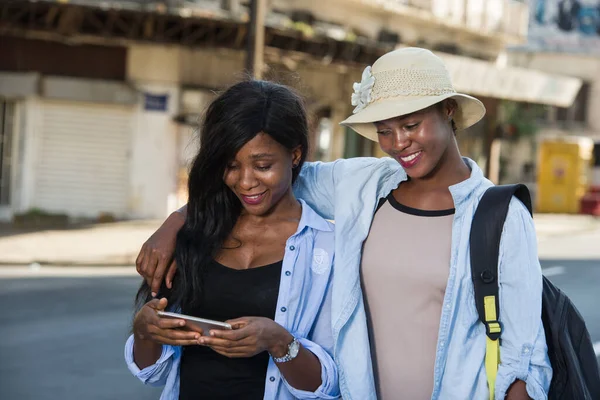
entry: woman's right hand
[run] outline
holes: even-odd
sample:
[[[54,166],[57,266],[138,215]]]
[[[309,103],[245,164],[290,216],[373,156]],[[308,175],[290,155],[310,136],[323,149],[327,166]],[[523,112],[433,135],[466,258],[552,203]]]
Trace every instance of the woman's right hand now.
[[[161,299],[154,299],[145,304],[139,312],[135,315],[133,326],[134,339],[145,342],[150,341],[160,345],[164,344],[176,346],[197,345],[202,333],[178,329],[185,326],[186,321],[182,319],[161,318],[156,311],[164,311],[167,306],[167,300],[163,298]]]
[[[173,212],[165,221],[161,226],[143,245],[136,260],[136,267],[137,271],[146,281],[151,288],[152,295],[156,296],[160,288],[164,277],[167,288],[172,288],[172,281],[176,271],[176,264],[173,258],[177,234],[185,222],[185,215],[180,212]]]

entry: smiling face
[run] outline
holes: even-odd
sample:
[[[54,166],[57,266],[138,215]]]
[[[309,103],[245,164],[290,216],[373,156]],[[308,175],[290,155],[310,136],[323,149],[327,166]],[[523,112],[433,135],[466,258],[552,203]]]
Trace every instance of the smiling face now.
[[[441,166],[446,158],[448,151],[455,148],[455,138],[450,119],[454,112],[456,104],[450,101],[435,105],[417,112],[375,123],[378,133],[378,139],[381,149],[390,156],[398,161],[412,179],[421,179],[429,176]]]
[[[269,134],[260,133],[248,142],[239,150],[234,159],[227,166],[224,176],[224,182],[240,200],[246,212],[252,215],[261,216],[268,214],[287,195],[292,193],[292,169],[300,162],[302,151],[300,146],[291,151],[273,139]]]

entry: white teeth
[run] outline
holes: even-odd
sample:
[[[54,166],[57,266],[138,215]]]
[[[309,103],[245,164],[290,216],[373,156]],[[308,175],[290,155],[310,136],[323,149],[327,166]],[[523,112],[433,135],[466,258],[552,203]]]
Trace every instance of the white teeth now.
[[[417,152],[405,157],[401,157],[402,161],[407,162],[409,162],[416,158],[417,156],[421,154],[421,151]]]

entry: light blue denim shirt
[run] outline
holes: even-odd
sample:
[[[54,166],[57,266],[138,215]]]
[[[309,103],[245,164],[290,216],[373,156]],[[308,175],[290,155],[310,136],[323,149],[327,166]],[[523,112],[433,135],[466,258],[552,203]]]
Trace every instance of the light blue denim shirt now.
[[[328,219],[335,219],[336,255],[333,277],[331,312],[334,342],[334,355],[338,368],[341,394],[344,400],[370,400],[376,397],[365,311],[359,276],[362,245],[368,234],[378,200],[386,196],[408,177],[396,161],[389,158],[357,158],[327,163],[309,163],[304,166],[295,187],[295,193]],[[495,393],[497,400],[504,399],[507,390],[516,378],[525,381],[529,396],[537,400],[546,399],[552,375],[541,317],[542,274],[537,255],[537,244],[533,221],[525,207],[517,199],[512,200],[501,240],[499,266],[500,321],[503,325],[501,348],[501,364],[498,371]],[[453,219],[451,262],[439,328],[434,374],[432,399],[452,400],[489,399],[484,362],[486,346],[485,328],[478,320],[470,272],[469,236],[472,219],[479,200],[487,187],[492,185],[473,161],[465,159],[471,169],[470,178],[449,188],[454,201],[456,211]],[[394,305],[390,304],[389,313],[394,312]]]
[[[339,390],[337,368],[332,358],[333,352],[333,341],[331,323],[331,280],[333,272],[334,248],[334,236],[333,225],[322,218],[300,199],[302,206],[302,214],[296,233],[287,240],[281,275],[275,320],[297,338],[302,345],[316,355],[320,361],[322,385],[314,392],[298,390],[290,386],[283,378],[273,360],[269,361],[266,378],[264,399],[338,399],[340,394]],[[160,400],[179,400],[179,368],[182,351],[181,347],[163,345],[162,354],[155,364],[140,370],[133,359],[133,336],[130,336],[125,345],[125,359],[130,371],[144,383],[154,386],[164,386]]]

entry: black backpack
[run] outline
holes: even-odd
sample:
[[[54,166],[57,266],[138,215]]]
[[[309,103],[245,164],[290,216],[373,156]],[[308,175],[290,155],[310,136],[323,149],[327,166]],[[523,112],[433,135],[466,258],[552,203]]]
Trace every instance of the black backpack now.
[[[475,301],[480,320],[486,327],[487,340],[488,346],[486,352],[486,370],[492,394],[499,360],[498,347],[502,332],[499,315],[499,293],[497,281],[500,240],[511,199],[515,195],[532,214],[531,198],[526,186],[520,184],[489,187],[480,201],[473,219],[470,235],[470,248],[471,270],[475,296]],[[568,297],[545,277],[543,277],[542,318],[553,374],[548,399],[600,400],[600,374],[591,339],[583,318]]]

